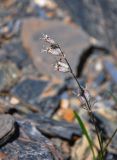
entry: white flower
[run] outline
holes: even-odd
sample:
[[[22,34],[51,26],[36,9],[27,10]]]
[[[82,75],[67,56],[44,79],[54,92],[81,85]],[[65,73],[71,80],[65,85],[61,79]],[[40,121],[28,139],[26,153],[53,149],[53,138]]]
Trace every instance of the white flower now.
[[[50,44],[55,44],[55,41],[52,39],[47,35],[43,34],[41,39],[42,39],[46,42]]]
[[[59,48],[55,48],[55,49],[51,47],[44,49],[41,50],[41,53],[45,52],[50,54],[53,55],[57,56],[61,56],[61,50]]]
[[[47,52],[50,54],[58,56],[62,55],[61,54],[61,52],[59,48],[55,48],[55,49],[52,48],[48,48]]]
[[[55,65],[55,67],[54,65],[55,70],[62,72],[69,72],[70,70],[69,71],[69,66],[67,64],[60,61],[58,61]]]
[[[67,68],[65,69],[69,69],[69,68],[68,64],[64,63],[60,61],[58,61],[58,64],[62,67]]]

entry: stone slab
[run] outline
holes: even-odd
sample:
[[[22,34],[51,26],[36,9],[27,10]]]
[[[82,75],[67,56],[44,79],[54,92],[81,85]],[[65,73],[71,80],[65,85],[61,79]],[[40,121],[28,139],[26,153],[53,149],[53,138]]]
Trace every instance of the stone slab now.
[[[40,39],[43,33],[48,35],[55,39],[56,42],[60,44],[61,47],[65,53],[75,73],[77,67],[80,54],[82,54],[82,51],[87,48],[90,44],[88,35],[84,32],[79,27],[71,25],[71,26],[60,21],[54,20],[47,20],[45,21],[38,18],[27,18],[29,19],[24,19],[21,31],[21,36],[23,45],[25,49],[26,49],[30,56],[32,58],[35,65],[41,73],[45,73],[50,75],[52,74],[56,74],[56,73],[54,70],[53,72],[52,63],[56,61],[55,60],[53,56],[52,58],[51,55],[43,54],[41,52],[42,47],[43,49],[43,44],[41,40]],[[57,74],[57,75],[61,75],[59,74]]]

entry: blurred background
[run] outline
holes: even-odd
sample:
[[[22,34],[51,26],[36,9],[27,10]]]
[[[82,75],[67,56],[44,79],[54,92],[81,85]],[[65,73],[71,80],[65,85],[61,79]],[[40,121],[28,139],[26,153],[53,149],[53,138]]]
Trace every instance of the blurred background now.
[[[37,133],[42,135],[51,143],[56,147],[58,152],[53,153],[50,149],[51,157],[46,149],[48,160],[51,160],[55,156],[57,160],[61,160],[58,155],[60,154],[63,160],[92,160],[92,154],[89,148],[88,143],[79,126],[75,119],[73,112],[74,110],[78,112],[94,141],[95,145],[98,145],[97,138],[93,127],[89,117],[87,111],[83,109],[80,100],[72,92],[77,89],[77,85],[70,74],[60,73],[54,70],[52,64],[56,62],[55,58],[45,53],[41,54],[41,50],[46,47],[44,43],[40,39],[44,33],[52,38],[60,45],[68,60],[75,74],[81,83],[82,86],[87,86],[88,89],[93,98],[94,104],[92,107],[98,128],[101,132],[105,144],[117,127],[117,43],[117,0],[0,0],[0,111],[1,115],[9,114],[15,117],[15,121],[18,125],[19,131],[23,129],[23,134],[20,134],[9,143],[9,135],[6,139],[5,144],[0,146],[0,159],[11,160],[15,157],[20,158],[25,155],[25,159],[31,160],[31,157],[28,157],[28,151],[25,152],[29,146],[29,144],[26,145],[24,139],[21,144],[19,142],[22,135],[26,134],[30,141],[30,147],[29,152],[33,152],[34,148],[35,154],[30,155],[35,159],[39,159],[38,154],[43,155],[42,150],[35,150],[33,144]],[[105,158],[105,160],[117,160],[117,133],[108,148]],[[24,128],[23,124],[28,118],[30,126]],[[32,134],[34,125],[37,130],[36,134]],[[1,142],[5,135],[6,132],[0,135]],[[35,144],[37,148],[43,143],[39,140],[39,144]],[[15,143],[15,152],[13,147]],[[10,154],[14,151],[14,155]],[[43,160],[43,156],[39,158]],[[1,126],[3,126],[1,119]],[[14,130],[14,136],[16,133]]]

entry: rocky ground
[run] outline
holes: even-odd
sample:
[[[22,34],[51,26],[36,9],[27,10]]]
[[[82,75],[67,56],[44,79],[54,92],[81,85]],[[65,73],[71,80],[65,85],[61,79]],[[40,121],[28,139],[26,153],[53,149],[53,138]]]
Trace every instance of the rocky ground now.
[[[98,128],[102,133],[103,138],[105,143],[117,127],[117,99],[114,97],[117,97],[117,65],[115,52],[109,52],[108,49],[102,46],[100,47],[99,43],[95,44],[95,40],[82,30],[81,27],[74,23],[68,13],[60,8],[55,1],[43,1],[43,3],[39,3],[39,1],[34,1],[24,0],[20,1],[16,0],[8,0],[4,1],[0,0],[0,11],[0,160],[14,160],[12,159],[27,160],[35,159],[43,160],[92,160],[92,156],[86,139],[74,116],[73,111],[77,111],[86,125],[89,132],[93,138],[96,145],[98,145],[97,139],[94,132],[92,124],[86,110],[83,109],[79,100],[72,92],[77,89],[77,86],[71,75],[59,73],[53,70],[52,64],[56,61],[49,55],[40,53],[43,47],[43,43],[40,39],[43,33],[50,35],[60,44],[66,55],[74,71],[82,85],[87,84],[89,90],[96,102],[93,108]],[[111,144],[109,145],[105,160],[117,160],[117,134],[113,139]]]

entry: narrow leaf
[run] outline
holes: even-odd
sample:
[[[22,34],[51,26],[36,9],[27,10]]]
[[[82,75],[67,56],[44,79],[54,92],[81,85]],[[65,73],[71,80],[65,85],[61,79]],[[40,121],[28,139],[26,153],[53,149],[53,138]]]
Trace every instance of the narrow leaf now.
[[[82,120],[79,115],[78,115],[76,111],[74,111],[75,116],[83,132],[83,133],[85,136],[88,142],[93,155],[93,159],[95,160],[96,158],[95,159],[95,154],[93,148],[93,143],[91,139],[85,126]]]

